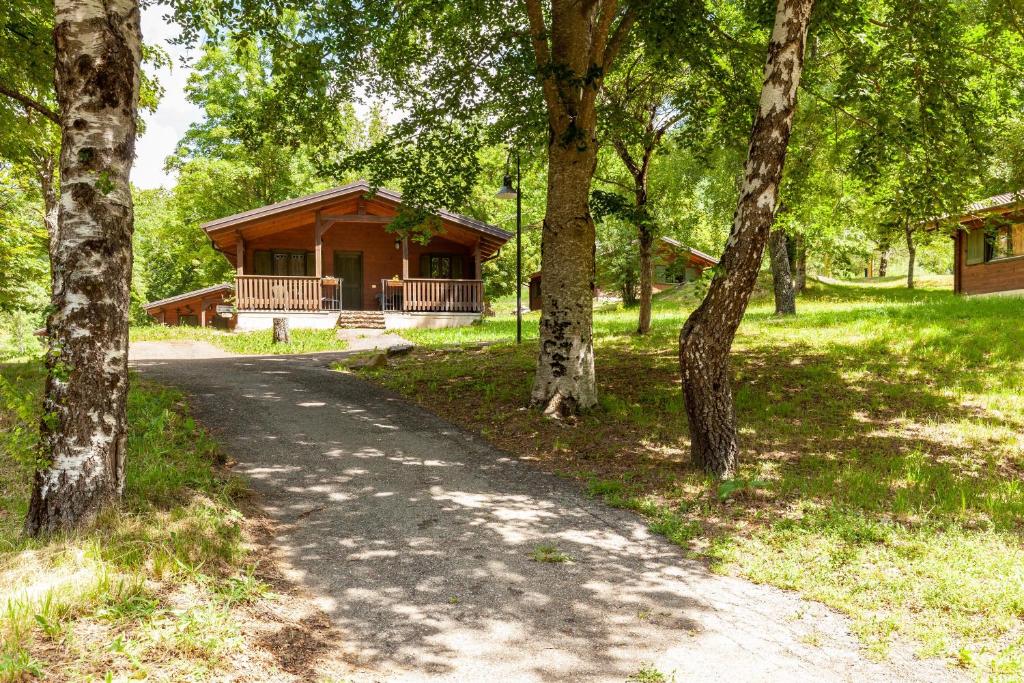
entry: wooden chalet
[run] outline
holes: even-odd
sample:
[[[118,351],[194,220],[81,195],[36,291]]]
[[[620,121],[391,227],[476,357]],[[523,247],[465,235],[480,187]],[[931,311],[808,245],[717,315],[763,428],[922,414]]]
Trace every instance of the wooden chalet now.
[[[1024,294],[1024,197],[1019,193],[1008,193],[983,200],[970,206],[965,214],[957,219],[958,229],[953,233],[954,251],[954,292],[967,295],[1005,293]]]
[[[243,330],[270,328],[273,317],[288,317],[293,327],[330,328],[343,323],[347,313],[366,323],[372,317],[390,328],[468,325],[483,312],[483,263],[494,257],[512,234],[471,218],[446,211],[439,212],[439,230],[425,245],[386,230],[401,208],[401,195],[383,188],[372,193],[368,182],[358,182],[226,217],[201,225],[214,246],[235,268],[236,329]]]
[[[653,256],[654,264],[654,276],[653,289],[658,292],[663,291],[672,287],[699,279],[702,275],[704,270],[718,264],[718,259],[669,237],[661,237],[655,247]]]

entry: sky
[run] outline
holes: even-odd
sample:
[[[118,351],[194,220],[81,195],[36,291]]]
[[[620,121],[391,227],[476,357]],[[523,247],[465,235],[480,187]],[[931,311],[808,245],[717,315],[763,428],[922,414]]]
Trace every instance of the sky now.
[[[181,58],[187,54],[183,47],[170,45],[167,41],[177,35],[177,26],[165,21],[161,16],[168,9],[154,4],[143,9],[142,16],[143,41],[163,47],[171,57],[172,68],[157,71],[156,75],[166,92],[155,113],[144,115],[146,131],[136,142],[136,158],[131,177],[132,182],[136,187],[147,189],[163,186],[170,189],[175,183],[174,175],[164,172],[164,159],[171,154],[190,124],[202,118],[202,111],[184,98],[184,86],[191,70],[182,64]]]

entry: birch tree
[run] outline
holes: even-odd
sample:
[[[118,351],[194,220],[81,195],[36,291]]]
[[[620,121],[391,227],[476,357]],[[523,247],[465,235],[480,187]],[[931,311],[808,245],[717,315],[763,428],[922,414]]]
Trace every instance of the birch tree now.
[[[50,241],[53,292],[52,311],[47,322],[49,348],[46,357],[47,376],[41,432],[42,465],[37,469],[25,529],[30,535],[73,529],[91,520],[103,506],[120,496],[123,486],[126,428],[128,316],[132,260],[131,246],[133,209],[128,177],[134,156],[140,80],[141,45],[140,14],[136,0],[54,0],[55,88],[61,134],[60,174],[61,186],[56,225]]]
[[[814,0],[779,0],[769,46],[763,84],[744,170],[744,179],[730,235],[717,272],[702,303],[688,318],[679,335],[679,356],[682,384],[690,430],[692,462],[717,477],[729,477],[735,473],[738,453],[735,412],[729,373],[729,354],[734,337],[745,311],[761,265],[766,243],[773,224],[804,61],[807,32]]]

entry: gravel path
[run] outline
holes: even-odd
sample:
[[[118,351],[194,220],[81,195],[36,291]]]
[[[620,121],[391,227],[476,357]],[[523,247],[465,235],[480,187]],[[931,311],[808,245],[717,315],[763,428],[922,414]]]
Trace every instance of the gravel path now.
[[[338,645],[355,665],[351,681],[621,682],[650,665],[678,683],[694,681],[943,681],[957,678],[942,662],[921,662],[899,652],[885,665],[867,660],[842,616],[787,592],[709,573],[701,563],[685,558],[680,549],[651,534],[639,518],[584,497],[573,483],[543,473],[381,389],[326,367],[343,353],[285,357],[171,358],[171,353],[135,354],[135,365],[147,377],[179,386],[191,394],[197,416],[215,432],[281,528],[275,542],[292,578],[306,585],[346,637]],[[572,559],[564,563],[537,563],[530,555],[541,544],[553,545]]]

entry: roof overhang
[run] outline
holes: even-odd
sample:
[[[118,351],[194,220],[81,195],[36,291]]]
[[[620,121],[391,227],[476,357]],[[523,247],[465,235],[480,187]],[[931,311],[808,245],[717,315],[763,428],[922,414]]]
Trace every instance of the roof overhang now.
[[[953,232],[959,228],[957,226],[981,222],[993,216],[1015,213],[1024,213],[1024,189],[1016,192],[1006,193],[983,199],[968,206],[960,216],[951,215],[929,220],[923,222],[925,230],[931,232],[946,226]]]
[[[233,259],[228,249],[240,235],[244,240],[248,231],[268,234],[313,224],[321,211],[327,219],[386,224],[396,215],[402,204],[402,196],[397,192],[384,188],[374,189],[366,180],[261,207],[204,223],[200,225],[217,248]],[[437,214],[444,230],[470,234],[479,239],[483,259],[489,258],[512,237],[511,233],[473,218],[442,209]]]
[[[673,247],[686,251],[697,260],[705,263],[705,265],[712,266],[719,264],[719,260],[703,252],[688,246],[670,237],[662,236],[661,241]]]

